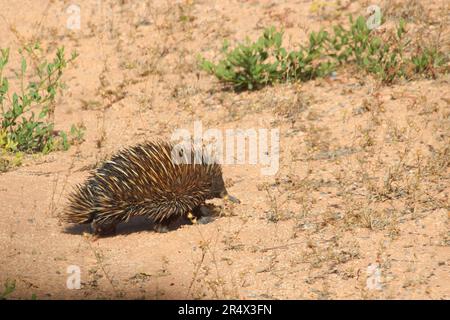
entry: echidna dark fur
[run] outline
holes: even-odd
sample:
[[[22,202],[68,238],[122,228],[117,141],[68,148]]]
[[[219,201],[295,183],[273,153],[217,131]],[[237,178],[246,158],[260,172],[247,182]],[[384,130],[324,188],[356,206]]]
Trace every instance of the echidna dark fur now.
[[[190,213],[197,215],[201,212],[201,207],[207,199],[218,198],[227,198],[238,203],[236,198],[229,196],[225,187],[220,164],[214,163],[197,163],[188,161],[185,153],[181,162],[173,161],[174,144],[159,141],[157,142],[147,142],[121,151],[106,162],[92,174],[84,184],[78,185],[69,198],[69,203],[63,218],[66,222],[80,224],[90,223],[95,234],[102,234],[113,233],[118,223],[127,221],[133,216],[144,216],[161,228],[167,226],[173,221]],[[200,154],[194,148],[192,154]]]

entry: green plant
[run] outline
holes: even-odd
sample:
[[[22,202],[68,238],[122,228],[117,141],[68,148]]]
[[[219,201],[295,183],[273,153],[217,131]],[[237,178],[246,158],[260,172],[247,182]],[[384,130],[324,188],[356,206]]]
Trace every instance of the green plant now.
[[[223,45],[222,54],[226,57],[215,64],[212,62],[200,57],[200,66],[208,72],[213,74],[221,81],[227,83],[231,83],[236,90],[249,89],[257,89],[270,84],[281,81],[303,80],[307,80],[327,74],[332,71],[332,64],[329,62],[312,63],[322,56],[323,43],[327,37],[327,33],[323,31],[316,33],[311,33],[308,46],[301,47],[299,51],[294,51],[288,52],[282,45],[283,32],[278,32],[272,27],[265,30],[263,35],[257,41],[252,43],[248,40],[244,43],[240,43],[235,49],[229,50],[229,44],[226,40]]]
[[[329,36],[328,32],[322,30],[318,32],[311,32],[309,36],[309,43],[305,46],[301,46],[298,51],[292,51],[288,53],[285,48],[280,48],[277,52],[276,58],[279,62],[283,71],[283,81],[307,81],[319,77],[323,77],[335,70],[336,65],[330,58],[326,44],[329,40]]]
[[[408,42],[404,40],[405,28],[404,23],[401,19],[395,34],[389,36],[388,40],[384,40],[371,32],[367,26],[364,17],[358,17],[354,22],[351,16],[350,18],[351,27],[347,30],[341,26],[334,26],[334,36],[330,38],[330,42],[331,46],[334,51],[332,55],[341,65],[345,63],[354,62],[362,69],[369,73],[376,75],[383,83],[390,83],[395,79],[403,75],[403,52]]]
[[[26,83],[28,64],[25,55],[36,58],[40,47],[36,44],[19,50],[21,57],[21,66],[20,71],[15,73],[19,84],[19,91],[10,94],[9,80],[3,74],[9,59],[10,49],[1,49],[0,64],[0,103],[1,107],[0,148],[10,152],[22,151],[27,153],[38,152],[47,153],[54,150],[56,146],[62,145],[64,150],[68,148],[67,144],[57,142],[58,138],[64,140],[61,134],[57,135],[54,130],[53,118],[55,107],[55,100],[58,90],[64,88],[61,77],[66,66],[77,58],[77,53],[72,53],[71,59],[66,59],[64,47],[58,49],[55,58],[50,62],[44,59],[35,63],[34,74],[31,75],[31,80]]]
[[[4,290],[1,294],[0,292],[0,300],[6,300],[9,295],[15,291],[16,283],[14,280],[11,280],[7,279],[4,285]]]
[[[72,125],[70,130],[70,134],[71,138],[70,144],[78,144],[84,141],[84,136],[86,128],[84,125],[85,124],[78,124],[76,125]]]
[[[446,62],[446,58],[444,54],[440,52],[435,48],[423,48],[425,49],[419,47],[416,53],[411,56],[411,62],[414,67],[414,72],[418,74],[423,74],[429,77],[435,78],[438,70],[444,66]]]
[[[331,33],[324,30],[317,32],[310,32],[307,45],[301,45],[298,50],[288,52],[282,45],[283,32],[277,32],[273,27],[265,30],[263,36],[253,43],[248,40],[244,43],[239,43],[235,49],[230,50],[226,40],[222,50],[223,57],[217,64],[200,57],[200,67],[210,73],[215,75],[221,82],[232,85],[236,90],[249,89],[257,89],[278,82],[305,81],[330,74],[338,66],[342,66],[353,63],[366,72],[374,75],[384,83],[389,84],[402,77],[409,79],[415,74],[435,77],[437,69],[446,63],[446,57],[436,49],[426,48],[419,50],[417,54],[408,54],[411,50],[411,40],[406,38],[405,22],[401,20],[393,33],[389,33],[384,39],[368,28],[364,17],[359,17],[355,20],[350,16],[350,27],[346,28],[340,25],[334,26]]]
[[[262,36],[256,42],[252,43],[248,40],[244,43],[240,44],[233,50],[229,50],[229,43],[225,41],[221,52],[226,56],[217,65],[205,59],[201,59],[201,65],[203,69],[216,75],[219,80],[228,83],[232,83],[235,89],[255,89],[273,82],[281,76],[278,61],[269,61],[269,57],[280,50],[282,33],[274,32],[274,29],[267,29]]]

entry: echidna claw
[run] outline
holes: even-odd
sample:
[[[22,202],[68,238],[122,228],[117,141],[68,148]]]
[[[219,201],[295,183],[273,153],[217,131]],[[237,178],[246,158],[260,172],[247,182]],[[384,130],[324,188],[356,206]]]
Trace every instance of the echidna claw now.
[[[197,224],[197,217],[191,212],[190,211],[187,215],[187,217],[191,222],[193,224]]]

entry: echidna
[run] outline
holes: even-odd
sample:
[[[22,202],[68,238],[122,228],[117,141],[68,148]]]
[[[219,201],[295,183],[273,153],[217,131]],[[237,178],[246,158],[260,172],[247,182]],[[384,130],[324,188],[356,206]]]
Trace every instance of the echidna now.
[[[215,198],[224,198],[236,202],[240,202],[235,197],[229,196],[225,187],[220,164],[206,162],[197,148],[192,148],[190,153],[183,149],[175,148],[174,144],[157,140],[156,142],[146,142],[119,152],[94,172],[84,184],[78,185],[69,198],[69,204],[64,213],[63,220],[71,223],[84,224],[90,223],[94,234],[114,233],[117,223],[128,221],[132,216],[144,216],[154,223],[159,227],[165,228],[173,221],[189,214],[200,216],[205,200]],[[197,156],[197,161],[193,158],[188,156]]]

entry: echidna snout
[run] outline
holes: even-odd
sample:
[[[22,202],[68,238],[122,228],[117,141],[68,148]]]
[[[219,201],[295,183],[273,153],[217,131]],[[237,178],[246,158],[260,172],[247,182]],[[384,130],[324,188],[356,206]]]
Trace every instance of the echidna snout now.
[[[211,193],[214,198],[222,198],[222,199],[230,201],[234,203],[240,203],[239,199],[229,194],[225,187],[225,183],[224,183],[222,175],[218,175],[220,176],[214,176],[213,181],[212,179]]]
[[[230,195],[227,193],[222,197],[224,200],[228,200],[234,203],[240,204],[241,203],[239,199],[234,196]]]

